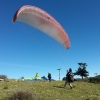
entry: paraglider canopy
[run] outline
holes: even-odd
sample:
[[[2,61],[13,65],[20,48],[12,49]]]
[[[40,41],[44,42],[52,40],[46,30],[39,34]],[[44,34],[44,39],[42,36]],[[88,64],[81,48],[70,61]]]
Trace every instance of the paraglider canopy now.
[[[58,21],[45,11],[35,6],[34,6],[27,5],[23,6],[17,10],[14,16],[12,22],[13,20],[13,23],[17,20],[25,23],[29,25],[38,29],[52,38],[62,45],[64,47],[67,49],[70,48],[70,41],[68,37],[68,35],[64,29],[60,24]]]

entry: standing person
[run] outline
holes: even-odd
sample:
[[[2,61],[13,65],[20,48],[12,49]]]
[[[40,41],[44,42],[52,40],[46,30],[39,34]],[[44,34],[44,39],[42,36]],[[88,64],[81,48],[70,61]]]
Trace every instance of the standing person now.
[[[36,73],[35,78],[38,78],[39,77],[38,73]]]
[[[51,74],[49,72],[48,75],[49,82],[51,82]]]
[[[71,89],[73,88],[73,87],[71,83],[72,81],[73,76],[72,69],[70,67],[69,72],[67,69],[66,79],[66,83],[65,81],[64,88],[65,88],[68,83]]]

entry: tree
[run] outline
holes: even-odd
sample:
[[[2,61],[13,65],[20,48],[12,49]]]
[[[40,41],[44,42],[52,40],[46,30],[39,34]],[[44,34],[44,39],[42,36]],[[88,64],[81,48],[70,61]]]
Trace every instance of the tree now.
[[[85,63],[78,63],[79,67],[77,71],[76,69],[76,73],[75,71],[74,75],[80,75],[82,77],[82,81],[84,76],[85,77],[89,76],[89,73],[86,69],[87,64]]]
[[[24,76],[22,76],[21,79],[24,79]]]
[[[63,77],[62,80],[66,80],[66,77]]]
[[[43,79],[48,79],[44,76],[40,77]]]
[[[6,75],[0,75],[0,79],[5,79],[3,80],[7,79],[7,76]]]

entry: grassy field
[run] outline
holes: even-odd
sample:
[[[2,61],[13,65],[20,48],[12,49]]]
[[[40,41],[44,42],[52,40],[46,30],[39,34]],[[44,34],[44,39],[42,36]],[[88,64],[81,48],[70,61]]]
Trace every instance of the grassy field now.
[[[46,82],[48,81],[42,82],[44,81],[38,82],[17,82],[13,81],[15,82],[0,82],[0,100],[8,100],[7,98],[11,96],[15,93],[19,91],[27,91],[33,94],[35,99],[33,100],[100,100],[100,84],[89,83],[83,82],[76,82],[72,83],[74,87],[73,89],[69,89],[71,88],[67,85],[65,89],[63,87],[65,81],[60,81]]]

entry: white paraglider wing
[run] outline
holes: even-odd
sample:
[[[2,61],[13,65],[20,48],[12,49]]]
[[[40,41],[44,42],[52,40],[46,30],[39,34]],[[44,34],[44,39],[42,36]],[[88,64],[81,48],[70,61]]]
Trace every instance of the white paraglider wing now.
[[[29,25],[38,29],[52,38],[58,42],[62,45],[67,49],[70,47],[70,41],[67,34],[63,28],[59,23],[60,22],[58,22],[49,14],[43,10],[39,8],[34,6],[26,5],[27,6],[22,6],[22,7],[18,9],[13,18],[13,22],[15,22],[17,20],[25,23]]]

